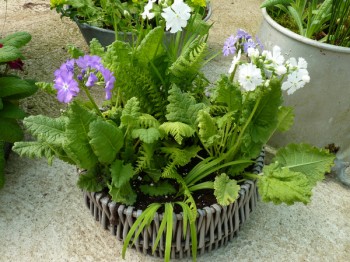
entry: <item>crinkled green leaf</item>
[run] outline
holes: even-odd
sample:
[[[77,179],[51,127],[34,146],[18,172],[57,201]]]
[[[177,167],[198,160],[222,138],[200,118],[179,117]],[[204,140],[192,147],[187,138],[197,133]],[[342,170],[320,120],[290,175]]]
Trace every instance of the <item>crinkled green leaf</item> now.
[[[57,90],[54,88],[54,84],[53,83],[41,82],[36,82],[35,85],[40,89],[44,91],[49,94],[55,95],[57,94]]]
[[[217,103],[225,105],[229,111],[234,112],[235,112],[241,109],[242,103],[242,96],[239,85],[234,85],[228,78],[227,76],[223,76],[217,83],[216,86],[212,99],[214,101]]]
[[[204,108],[204,103],[197,103],[194,98],[188,93],[182,93],[181,89],[174,84],[169,91],[168,99],[169,103],[167,106],[167,113],[166,117],[168,121],[175,122],[181,122],[189,125],[195,129],[196,124],[198,111]]]
[[[109,191],[109,193],[113,201],[120,203],[123,203],[127,205],[132,205],[136,202],[136,198],[137,196],[135,192],[132,189],[129,183],[125,183],[122,187],[116,187],[112,185],[108,185]]]
[[[294,109],[291,107],[280,106],[278,113],[278,123],[277,130],[281,132],[284,132],[289,130],[293,124],[295,115],[294,114]]]
[[[80,168],[87,169],[94,167],[98,161],[98,159],[89,143],[90,139],[88,135],[89,131],[89,127],[92,122],[97,119],[97,115],[96,115],[80,105],[76,102],[73,102],[70,106],[68,112],[68,119],[66,127],[66,135],[67,139],[64,144],[64,148],[70,158],[73,159]]]
[[[85,55],[85,53],[80,49],[73,45],[68,45],[67,48],[68,48],[68,52],[72,58],[76,59],[80,57]],[[91,48],[90,50],[90,54],[93,55],[95,54],[91,53]]]
[[[77,183],[78,187],[89,192],[98,192],[102,190],[103,190],[105,185],[102,184],[97,175],[95,169],[91,169],[81,174],[79,174],[78,182]]]
[[[206,147],[212,146],[212,145],[217,143],[218,140],[219,142],[220,137],[218,129],[216,125],[216,123],[215,119],[211,117],[209,113],[204,110],[200,110],[198,113],[198,126],[199,130],[198,132],[199,136]]]
[[[164,28],[159,26],[151,30],[141,42],[136,51],[135,56],[142,65],[146,66],[149,62],[157,57],[157,55],[161,53],[163,49],[162,43],[162,39],[164,34]]]
[[[159,182],[153,185],[142,185],[140,186],[140,190],[145,194],[152,196],[159,196],[170,195],[176,193],[177,191],[172,184],[169,183],[169,181],[161,181],[163,182]]]
[[[88,50],[90,50],[90,54],[92,55],[96,55],[102,57],[103,57],[105,53],[105,49],[101,44],[96,38],[93,38],[90,42],[90,46],[89,44],[90,49]]]
[[[240,186],[238,185],[236,180],[232,180],[224,173],[220,174],[222,175],[216,176],[214,183],[214,194],[216,198],[218,203],[221,205],[226,206],[233,202],[237,199],[239,194]]]
[[[124,143],[124,136],[122,131],[112,122],[108,122],[101,119],[98,119],[90,124],[88,136],[90,137],[90,144],[92,148],[100,163],[104,163],[108,164],[112,163],[115,159],[117,154],[122,147]]]
[[[195,132],[195,131],[191,126],[181,122],[164,122],[159,128],[159,130],[163,131],[165,134],[169,134],[174,137],[175,141],[179,144],[182,144],[183,139],[187,137],[191,137]]]
[[[138,118],[141,114],[140,113],[140,107],[137,98],[133,97],[134,98],[129,99],[125,105],[125,106],[122,112],[121,121],[124,126],[133,126],[137,124]]]
[[[4,38],[0,39],[0,43],[4,45],[4,47],[8,46],[12,46],[18,48],[19,48],[27,44],[31,40],[31,36],[29,33],[25,32],[16,32],[9,35]]]
[[[330,172],[331,168],[334,163],[335,156],[326,150],[317,148],[307,144],[292,144],[280,149],[279,149],[273,161],[277,162],[282,167],[290,169],[291,171],[303,173],[309,181],[312,186],[316,185],[317,182],[323,180],[326,172]]]
[[[263,201],[268,202],[272,202],[276,204],[286,203],[287,205],[291,205],[297,202],[301,202],[307,204],[310,200],[312,193],[312,187],[307,177],[303,173],[299,172],[295,172],[290,170],[286,168],[282,168],[276,164],[272,164],[264,167],[263,171],[264,175],[258,180],[259,193]]]
[[[50,164],[51,164],[54,157],[55,157],[56,153],[53,149],[47,142],[43,141],[29,141],[27,142],[18,142],[14,143],[12,150],[21,156],[21,157],[36,158],[38,159],[43,157],[47,159],[49,163]]]
[[[62,116],[58,118],[53,118],[41,115],[34,116],[30,116],[24,119],[23,122],[24,126],[37,138],[51,144],[60,146],[64,143],[66,139],[65,130],[66,124],[68,120],[66,117]]]
[[[158,129],[156,128],[150,127],[152,128],[142,129],[134,129],[132,132],[132,137],[135,138],[139,138],[142,142],[147,143],[152,143],[156,141],[160,138],[160,133]]]
[[[4,187],[5,181],[4,169],[5,167],[5,156],[4,143],[5,142],[0,140],[0,189]]]
[[[134,176],[134,172],[133,168],[131,164],[127,164],[125,165],[122,160],[118,160],[114,161],[110,168],[112,178],[112,182],[111,184],[116,187],[121,187],[125,184],[129,182],[132,177]]]

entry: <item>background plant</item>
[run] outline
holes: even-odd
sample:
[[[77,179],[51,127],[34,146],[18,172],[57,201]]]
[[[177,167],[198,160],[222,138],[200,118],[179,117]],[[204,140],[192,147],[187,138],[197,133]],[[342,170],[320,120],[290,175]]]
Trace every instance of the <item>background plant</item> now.
[[[13,143],[22,139],[23,137],[23,132],[18,122],[19,119],[23,119],[26,115],[19,105],[19,100],[29,96],[35,93],[37,89],[33,81],[22,79],[14,74],[10,73],[14,70],[23,70],[23,64],[22,60],[24,58],[20,50],[21,47],[28,43],[31,39],[31,34],[24,32],[17,32],[0,39],[0,121],[0,188],[3,187],[5,180],[3,172],[5,163],[5,155],[4,148],[5,142]]]
[[[310,1],[306,0],[265,0],[261,6],[262,7],[266,7],[269,14],[280,24],[305,37],[319,40],[323,42],[327,40],[328,31],[331,26],[334,29],[340,20],[349,19],[343,17],[345,13],[346,3],[349,1],[327,0],[314,0]],[[334,33],[328,32],[332,35]],[[344,4],[339,3],[344,2]]]

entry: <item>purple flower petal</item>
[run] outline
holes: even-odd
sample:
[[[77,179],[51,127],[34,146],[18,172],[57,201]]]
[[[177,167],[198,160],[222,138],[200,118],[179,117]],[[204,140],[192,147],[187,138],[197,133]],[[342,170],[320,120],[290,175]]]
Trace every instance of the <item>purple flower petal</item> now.
[[[251,38],[251,35],[247,33],[247,32],[242,29],[238,29],[236,36],[239,40],[243,39],[247,40]]]
[[[235,45],[237,41],[237,38],[231,35],[229,38],[227,38],[224,44],[223,49],[223,54],[224,56],[228,56],[230,54],[234,54],[236,53],[236,49]]]
[[[57,100],[63,103],[69,103],[72,99],[72,98],[78,94],[80,90],[79,89],[78,84],[74,79],[74,75],[72,72],[68,71],[64,71],[60,70],[60,75],[56,76],[56,77],[54,81],[55,82],[54,87],[57,91]]]
[[[101,62],[101,57],[95,55],[93,56],[89,55],[85,55],[83,56],[78,58],[76,61],[77,64],[80,69],[85,70],[89,68],[89,67],[95,69],[99,70],[102,65]]]
[[[97,76],[93,73],[90,73],[90,74],[85,85],[88,87],[90,87],[94,86],[94,85],[98,80]]]

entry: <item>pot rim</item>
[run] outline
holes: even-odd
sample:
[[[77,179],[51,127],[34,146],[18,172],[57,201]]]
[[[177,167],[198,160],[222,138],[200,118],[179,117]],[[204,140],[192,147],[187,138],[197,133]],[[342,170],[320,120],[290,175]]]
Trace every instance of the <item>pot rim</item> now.
[[[309,45],[313,46],[317,48],[323,49],[335,52],[338,52],[350,54],[350,48],[346,47],[343,47],[325,43],[321,43],[315,40],[310,39],[293,32],[290,30],[282,26],[270,17],[266,10],[266,8],[262,8],[262,14],[264,19],[270,26],[279,31],[284,35],[297,41]]]

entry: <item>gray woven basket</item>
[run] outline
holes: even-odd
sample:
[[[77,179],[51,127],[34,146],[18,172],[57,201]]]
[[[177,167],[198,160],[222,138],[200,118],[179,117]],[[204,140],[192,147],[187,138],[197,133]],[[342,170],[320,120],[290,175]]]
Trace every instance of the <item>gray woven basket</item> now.
[[[258,198],[258,193],[255,181],[247,180],[241,187],[239,194],[239,198],[233,203],[227,206],[222,206],[215,204],[198,210],[198,214],[196,224],[197,229],[198,249],[197,253],[202,254],[208,252],[226,244],[236,236],[240,228],[249,217],[250,213],[255,209]],[[140,210],[136,210],[131,206],[120,205],[112,201],[109,195],[105,193],[84,192],[84,197],[85,203],[96,220],[100,222],[103,228],[110,231],[119,240],[123,241],[128,233],[129,230],[137,218],[143,212]],[[171,258],[183,258],[191,256],[191,249],[190,230],[187,230],[187,234],[184,238],[182,227],[182,214],[174,214],[174,227],[171,254]],[[145,254],[151,254],[152,246],[155,240],[162,218],[162,214],[157,213],[151,225],[143,231],[133,246],[136,250]],[[165,248],[165,231],[158,247],[153,255],[159,257],[163,257]],[[257,159],[253,171],[255,173],[260,173],[264,163],[264,151]]]

